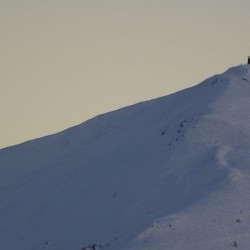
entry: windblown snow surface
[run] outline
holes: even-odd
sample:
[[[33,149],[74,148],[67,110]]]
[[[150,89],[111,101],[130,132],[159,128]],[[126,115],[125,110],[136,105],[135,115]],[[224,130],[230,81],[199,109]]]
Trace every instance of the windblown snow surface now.
[[[105,250],[211,250],[250,249],[250,66],[244,65],[232,68],[220,75],[215,75],[196,86],[171,95],[144,102],[96,117],[77,126],[56,134],[0,150],[0,250],[79,250],[84,249]]]

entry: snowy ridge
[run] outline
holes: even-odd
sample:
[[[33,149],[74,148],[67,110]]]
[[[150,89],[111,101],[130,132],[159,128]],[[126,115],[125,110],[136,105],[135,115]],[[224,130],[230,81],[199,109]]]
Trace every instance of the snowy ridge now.
[[[138,104],[101,115],[74,127],[56,134],[8,148],[0,150],[0,250],[38,250],[42,249],[65,250],[96,249],[113,250],[167,250],[179,250],[244,249],[250,249],[250,215],[250,171],[249,167],[250,157],[250,67],[246,65],[232,68],[220,75],[215,75],[196,86],[171,95]]]

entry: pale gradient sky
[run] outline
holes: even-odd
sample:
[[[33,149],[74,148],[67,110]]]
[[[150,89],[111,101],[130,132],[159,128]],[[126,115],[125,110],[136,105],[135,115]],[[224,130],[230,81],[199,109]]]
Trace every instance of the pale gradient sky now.
[[[249,14],[250,0],[56,0],[0,0],[0,113],[1,117],[0,128],[0,148],[59,131],[80,123],[96,115],[138,102],[162,96],[196,84],[210,76],[224,71],[228,68],[245,62],[250,50]]]

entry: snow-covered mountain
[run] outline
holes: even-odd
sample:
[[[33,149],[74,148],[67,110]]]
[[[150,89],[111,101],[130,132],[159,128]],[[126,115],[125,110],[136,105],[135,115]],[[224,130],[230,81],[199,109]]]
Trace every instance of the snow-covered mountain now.
[[[196,86],[171,95],[144,102],[105,114],[96,117],[77,126],[56,134],[0,150],[0,250],[79,250],[83,249],[124,250],[207,250],[250,249],[250,65],[233,67],[221,75],[215,75]]]

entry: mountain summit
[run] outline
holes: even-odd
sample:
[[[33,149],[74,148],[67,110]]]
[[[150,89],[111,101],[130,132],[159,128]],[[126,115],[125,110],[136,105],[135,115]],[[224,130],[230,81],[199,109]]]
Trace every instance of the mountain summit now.
[[[248,250],[250,246],[250,117],[250,64],[232,68],[222,74],[213,76],[196,86],[170,95],[117,110],[106,114],[100,115],[77,126],[56,134],[0,150],[0,250],[100,250],[210,250],[215,249],[226,250],[236,248]]]

